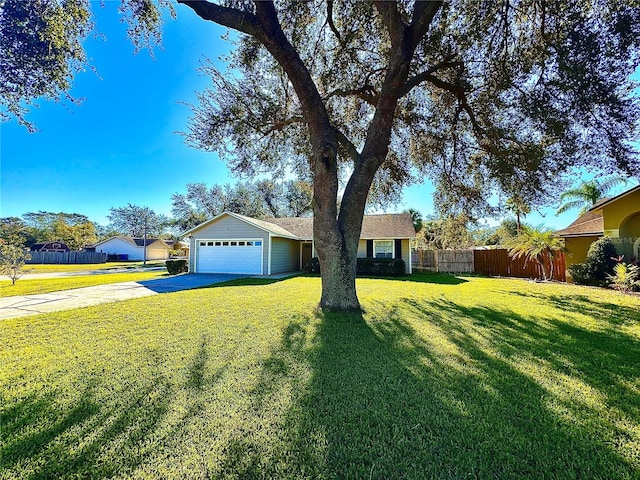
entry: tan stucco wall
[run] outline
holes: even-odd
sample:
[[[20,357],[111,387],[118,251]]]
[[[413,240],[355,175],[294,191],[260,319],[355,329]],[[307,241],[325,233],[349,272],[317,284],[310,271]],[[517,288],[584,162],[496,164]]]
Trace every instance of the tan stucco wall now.
[[[565,254],[566,268],[568,269],[569,266],[576,263],[583,263],[586,259],[588,250],[592,243],[598,239],[598,236],[592,236],[586,237],[565,238],[565,246],[568,252]],[[573,281],[567,269],[566,276],[567,274],[567,281]]]
[[[624,220],[636,213],[640,213],[640,191],[636,191],[621,198],[602,208],[605,230],[615,230],[619,229]]]
[[[640,191],[636,191],[620,198],[611,204],[603,207],[602,210],[605,234],[611,236],[618,254],[623,255],[625,259],[629,259],[637,255],[637,243],[640,236]]]

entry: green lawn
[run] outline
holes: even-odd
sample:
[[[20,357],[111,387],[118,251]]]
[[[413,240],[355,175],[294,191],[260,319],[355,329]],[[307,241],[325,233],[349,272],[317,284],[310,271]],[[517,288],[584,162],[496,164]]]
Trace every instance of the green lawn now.
[[[25,270],[29,273],[42,273],[65,272],[78,272],[96,270],[101,270],[145,268],[142,261],[138,262],[110,262],[98,264],[29,264],[25,265]],[[147,268],[165,266],[165,261],[148,261],[146,267]]]
[[[10,280],[0,280],[0,297],[49,293],[57,291],[113,283],[149,280],[162,277],[167,275],[166,269],[162,271],[138,272],[73,276],[56,278],[36,279],[30,279],[20,278],[13,286]]]
[[[512,280],[423,275],[409,281],[360,279],[358,285],[365,315],[320,314],[315,309],[320,287],[319,278],[298,277],[278,282],[259,281],[167,294],[83,309],[1,322],[0,337],[0,478],[167,478],[446,479],[450,478],[633,479],[640,478],[640,299],[604,290]]]

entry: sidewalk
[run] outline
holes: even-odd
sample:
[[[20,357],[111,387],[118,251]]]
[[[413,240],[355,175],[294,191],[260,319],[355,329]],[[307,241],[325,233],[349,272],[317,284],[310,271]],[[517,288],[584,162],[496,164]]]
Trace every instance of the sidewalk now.
[[[291,272],[265,277],[251,275],[229,274],[183,274],[157,279],[138,282],[130,282],[114,283],[41,294],[22,296],[0,297],[0,320],[78,308],[154,295],[210,286],[219,283],[242,278],[262,278],[281,279],[296,275],[300,272]]]
[[[23,296],[0,297],[0,321],[5,319],[78,308],[105,303],[113,302],[190,289],[203,287],[227,281],[246,277],[246,275],[216,274],[184,274],[165,278],[136,282],[127,282],[107,284],[48,293]]]
[[[0,321],[6,319],[77,308],[158,294],[136,282],[125,282],[81,288],[50,293],[22,296],[0,297]]]

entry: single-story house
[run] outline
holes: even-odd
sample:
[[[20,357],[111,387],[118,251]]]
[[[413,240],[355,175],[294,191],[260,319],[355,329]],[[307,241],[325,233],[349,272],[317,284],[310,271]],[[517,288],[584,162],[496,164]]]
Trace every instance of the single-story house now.
[[[145,240],[141,238],[125,236],[116,236],[95,244],[89,250],[110,255],[126,256],[126,259],[132,261],[141,261],[145,259]],[[172,250],[175,242],[167,240],[152,238],[146,238],[146,260],[164,260],[170,257],[170,250]]]
[[[30,247],[30,251],[37,252],[69,252],[70,249],[67,244],[60,241],[55,241],[51,242],[44,242],[36,243]]]
[[[233,273],[267,275],[304,270],[315,254],[313,235],[313,217],[256,219],[230,212],[226,212],[183,233],[190,241],[189,271],[196,273]],[[358,250],[358,257],[401,258],[406,262],[406,273],[411,273],[411,241],[416,237],[410,214],[383,214],[381,215],[365,215]]]
[[[554,233],[564,239],[567,251],[566,260],[567,267],[576,263],[583,263],[586,259],[587,252],[592,243],[600,237],[607,236],[613,240],[617,253],[624,256],[626,261],[635,257],[640,259],[640,184],[614,197],[600,200],[565,229],[560,230]]]

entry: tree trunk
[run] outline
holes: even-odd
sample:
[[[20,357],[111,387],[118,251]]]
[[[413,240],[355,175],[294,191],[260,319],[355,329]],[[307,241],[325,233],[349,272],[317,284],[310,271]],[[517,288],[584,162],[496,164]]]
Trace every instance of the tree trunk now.
[[[322,282],[321,308],[331,310],[361,310],[357,296],[355,282],[357,249],[362,220],[356,224],[351,224],[342,229],[338,219],[337,196],[338,191],[337,168],[337,145],[333,128],[326,128],[320,131],[312,131],[311,141],[314,146],[314,157],[312,164],[314,171],[314,240],[316,252],[320,263]]]
[[[343,241],[335,243],[325,243],[316,236],[316,247],[320,263],[322,282],[322,293],[320,304],[321,309],[346,311],[361,310],[356,291],[356,255],[350,254],[348,246]]]
[[[546,268],[545,264],[545,260],[543,256],[537,258],[537,260],[541,267],[543,275],[543,279],[544,281],[548,280],[548,277]]]

